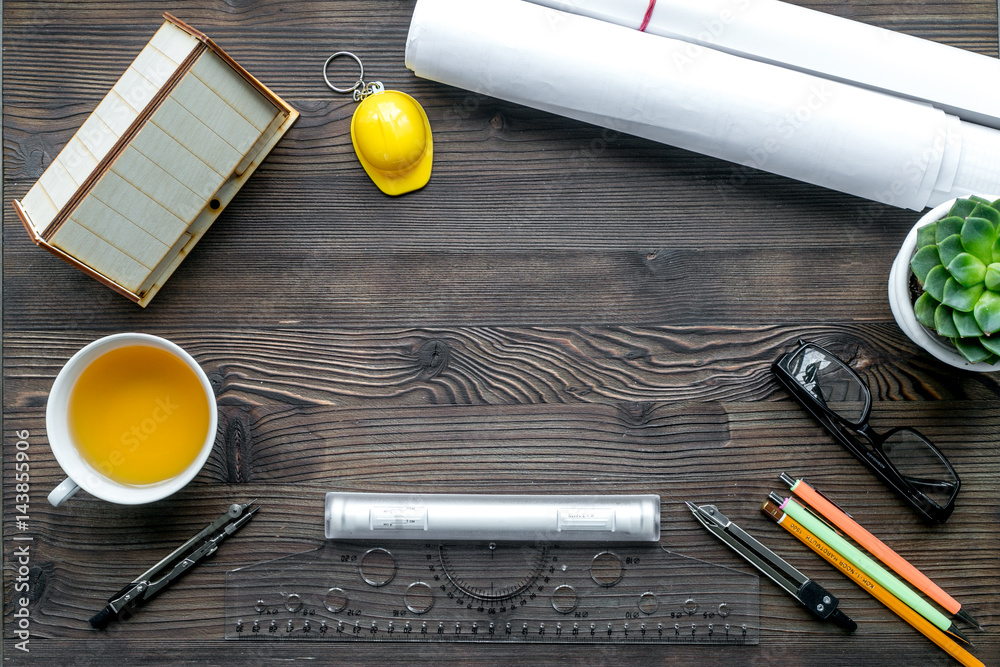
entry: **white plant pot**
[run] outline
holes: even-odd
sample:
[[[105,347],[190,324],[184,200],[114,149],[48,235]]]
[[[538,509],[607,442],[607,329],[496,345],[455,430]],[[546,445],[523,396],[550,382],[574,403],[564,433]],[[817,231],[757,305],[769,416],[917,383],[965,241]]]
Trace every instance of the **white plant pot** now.
[[[982,372],[1000,371],[1000,365],[981,363],[970,363],[953,347],[930,332],[917,321],[910,298],[909,279],[911,272],[909,263],[914,253],[919,229],[946,216],[955,200],[953,199],[939,205],[928,212],[915,224],[903,242],[890,270],[888,285],[889,304],[895,319],[902,330],[911,340],[937,359],[957,368]]]

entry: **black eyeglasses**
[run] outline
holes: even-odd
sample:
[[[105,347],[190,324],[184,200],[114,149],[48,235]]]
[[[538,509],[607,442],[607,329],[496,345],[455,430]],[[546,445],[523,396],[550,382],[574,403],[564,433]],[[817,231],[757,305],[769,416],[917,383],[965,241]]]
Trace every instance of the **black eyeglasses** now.
[[[925,437],[914,429],[906,427],[895,428],[883,434],[877,434],[868,422],[871,406],[871,395],[867,384],[837,356],[817,345],[800,341],[799,348],[781,357],[771,365],[777,378],[810,413],[845,447],[924,518],[933,522],[944,522],[951,515],[960,486],[959,477],[942,453]]]

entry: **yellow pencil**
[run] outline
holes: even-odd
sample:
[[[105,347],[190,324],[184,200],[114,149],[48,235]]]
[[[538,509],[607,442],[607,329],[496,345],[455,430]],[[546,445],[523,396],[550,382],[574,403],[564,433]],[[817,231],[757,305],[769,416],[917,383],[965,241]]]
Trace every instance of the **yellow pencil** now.
[[[843,572],[884,605],[966,667],[984,667],[983,663],[972,655],[943,632],[880,585],[870,579],[839,554],[781,510],[775,503],[767,500],[762,507],[762,512],[771,518],[814,551]]]

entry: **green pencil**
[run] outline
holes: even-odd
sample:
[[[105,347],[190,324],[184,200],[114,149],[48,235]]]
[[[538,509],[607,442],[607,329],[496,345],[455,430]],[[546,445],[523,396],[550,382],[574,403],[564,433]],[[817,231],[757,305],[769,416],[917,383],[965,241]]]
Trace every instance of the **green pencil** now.
[[[905,584],[855,547],[807,510],[790,498],[786,498],[779,508],[818,538],[828,545],[856,567],[938,628],[970,644],[969,640],[960,633],[950,619],[931,605]]]

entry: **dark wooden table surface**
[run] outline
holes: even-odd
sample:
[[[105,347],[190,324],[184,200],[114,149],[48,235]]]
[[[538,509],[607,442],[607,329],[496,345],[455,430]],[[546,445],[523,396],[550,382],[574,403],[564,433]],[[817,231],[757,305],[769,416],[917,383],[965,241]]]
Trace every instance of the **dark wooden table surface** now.
[[[808,478],[958,599],[984,624],[973,652],[988,664],[1000,662],[998,597],[1000,375],[957,371],[930,358],[901,334],[888,308],[886,286],[890,262],[917,215],[419,79],[404,67],[403,51],[414,0],[103,2],[21,1],[3,3],[3,507],[4,659],[14,663],[90,664],[239,663],[315,660],[314,664],[512,663],[845,664],[950,664],[951,659],[758,512],[781,471]],[[860,627],[853,637],[813,620],[768,579],[760,580],[761,639],[757,646],[519,645],[225,641],[224,598],[226,571],[323,545],[323,493],[336,490],[488,493],[654,493],[663,499],[663,545],[674,551],[749,573],[754,571],[696,524],[681,502],[712,502],[835,593]],[[161,23],[164,10],[196,26],[303,115],[147,309],[141,309],[31,244],[8,202],[26,192]],[[43,407],[55,374],[74,351],[100,336],[120,331],[145,331],[176,340],[204,366],[219,398],[220,424],[215,451],[197,480],[169,499],[142,507],[113,506],[83,493],[56,509],[44,497],[63,476],[47,445]],[[964,479],[958,507],[946,526],[927,527],[806,415],[773,380],[768,364],[802,336],[830,347],[848,359],[873,386],[875,425],[914,424],[938,443]],[[357,162],[348,133],[354,103],[327,90],[319,72],[324,58],[337,49],[356,52],[372,77],[421,100],[434,126],[435,166],[429,187],[396,200],[380,195]],[[94,632],[86,621],[120,587],[235,502],[253,498],[264,508],[238,536],[127,622]],[[997,8],[992,0],[835,2],[808,0],[801,5],[996,56]],[[30,653],[17,650],[18,570],[15,536],[29,537]],[[14,451],[23,430],[30,451],[30,519],[16,526]]]

